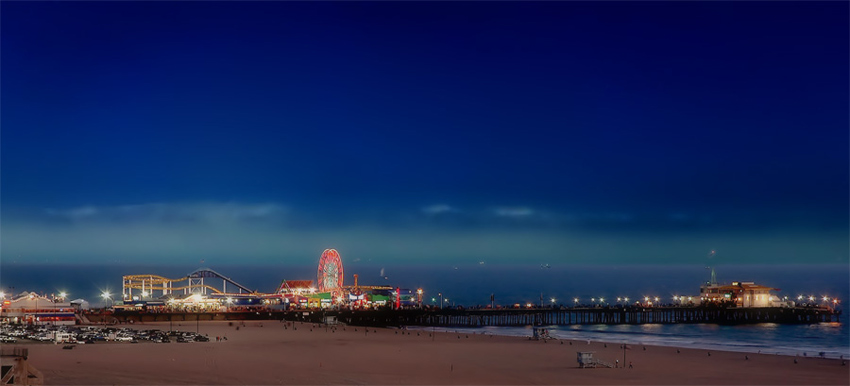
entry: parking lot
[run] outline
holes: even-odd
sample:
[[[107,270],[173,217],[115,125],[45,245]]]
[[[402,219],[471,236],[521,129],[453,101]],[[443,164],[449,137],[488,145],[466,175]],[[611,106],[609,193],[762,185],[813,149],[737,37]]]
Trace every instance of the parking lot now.
[[[174,342],[181,343],[208,342],[209,338],[201,334],[187,331],[164,331],[156,329],[141,330],[126,328],[91,326],[41,326],[3,325],[0,329],[0,343],[28,343],[83,344],[110,343],[170,343]]]

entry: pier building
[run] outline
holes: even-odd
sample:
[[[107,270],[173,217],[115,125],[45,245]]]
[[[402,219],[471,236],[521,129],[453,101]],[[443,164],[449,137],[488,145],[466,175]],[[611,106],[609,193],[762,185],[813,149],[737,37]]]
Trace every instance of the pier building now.
[[[7,300],[3,300],[0,310],[0,322],[5,323],[39,325],[72,325],[76,323],[75,311],[69,302],[65,302],[64,297],[59,297],[53,296],[49,297],[31,292],[25,292]]]
[[[700,287],[700,299],[702,302],[715,303],[726,303],[738,307],[783,307],[788,305],[777,296],[771,294],[771,291],[778,291],[779,289],[756,284],[753,282],[733,282],[730,284],[716,284],[709,283],[705,284]]]

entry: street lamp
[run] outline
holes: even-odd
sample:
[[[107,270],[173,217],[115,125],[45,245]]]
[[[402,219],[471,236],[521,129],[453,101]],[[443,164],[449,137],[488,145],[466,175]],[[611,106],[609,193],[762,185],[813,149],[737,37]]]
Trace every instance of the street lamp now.
[[[30,299],[34,299],[35,301],[35,309],[36,315],[35,313],[33,322],[37,325],[38,319],[38,315],[37,317],[38,311],[38,304],[37,306],[38,300],[38,296],[34,295],[35,294],[30,293]]]
[[[578,298],[577,298],[572,299],[574,300],[574,306],[577,306],[577,304],[579,300]]]
[[[439,306],[441,310],[443,307],[443,296],[441,292],[439,294],[438,292],[439,299],[440,297],[440,301]]]
[[[422,308],[422,300],[423,292],[422,288],[418,288],[420,289],[417,289],[418,298],[419,308]]]
[[[111,301],[111,294],[107,292],[103,292],[102,295],[101,295],[105,302],[106,301]]]

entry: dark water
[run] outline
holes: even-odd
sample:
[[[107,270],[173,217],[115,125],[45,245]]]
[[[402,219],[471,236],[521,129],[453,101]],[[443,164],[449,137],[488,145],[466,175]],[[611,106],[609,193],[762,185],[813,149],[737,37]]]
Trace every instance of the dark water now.
[[[352,284],[352,274],[358,273],[361,285],[385,284],[410,289],[423,288],[425,304],[439,302],[439,292],[447,303],[466,306],[489,304],[490,294],[495,295],[497,304],[540,303],[541,293],[544,302],[571,305],[576,297],[583,303],[590,303],[591,298],[604,298],[608,304],[617,304],[616,297],[628,297],[633,300],[646,296],[662,298],[662,302],[671,302],[674,295],[697,295],[700,283],[710,278],[704,266],[633,266],[567,265],[542,268],[538,264],[518,265],[381,265],[345,263],[345,284]],[[850,356],[850,337],[846,315],[842,315],[842,323],[797,326],[768,324],[744,326],[688,325],[589,326],[553,327],[552,335],[567,338],[687,347],[715,348],[736,351],[781,353],[787,355],[823,352],[829,357]],[[83,298],[97,305],[102,291],[107,290],[120,297],[122,275],[151,274],[177,278],[194,271],[198,266],[63,266],[0,264],[0,289],[6,293],[32,291],[50,294],[66,291],[72,299]],[[800,295],[841,299],[840,310],[850,296],[850,265],[729,265],[716,267],[718,282],[748,281],[779,288],[778,295],[794,299]],[[262,292],[274,292],[282,280],[316,279],[317,266],[233,266],[209,267],[247,287]],[[479,331],[510,335],[531,335],[526,328],[492,328]]]

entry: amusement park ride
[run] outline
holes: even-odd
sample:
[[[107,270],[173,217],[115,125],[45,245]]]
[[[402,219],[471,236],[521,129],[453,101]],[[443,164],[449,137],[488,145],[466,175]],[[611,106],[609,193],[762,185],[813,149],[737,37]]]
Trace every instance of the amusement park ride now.
[[[125,304],[151,303],[179,300],[184,301],[202,298],[226,301],[227,305],[248,304],[254,300],[268,304],[292,303],[306,305],[309,298],[314,298],[320,306],[345,303],[355,307],[367,306],[368,298],[383,298],[388,301],[394,294],[396,307],[402,297],[400,289],[389,286],[362,286],[358,284],[358,274],[353,275],[355,284],[344,287],[344,270],[340,254],[334,249],[325,249],[320,257],[317,272],[317,288],[312,286],[312,280],[284,280],[274,293],[262,293],[252,290],[209,268],[201,268],[183,277],[172,279],[157,275],[131,275],[123,276],[122,298]]]

